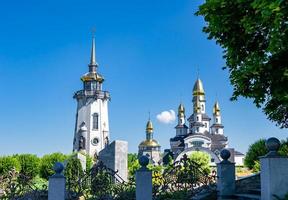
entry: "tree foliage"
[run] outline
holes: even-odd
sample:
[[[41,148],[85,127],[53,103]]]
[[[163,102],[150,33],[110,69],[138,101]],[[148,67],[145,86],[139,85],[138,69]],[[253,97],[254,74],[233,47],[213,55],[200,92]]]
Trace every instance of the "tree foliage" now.
[[[268,153],[268,150],[265,145],[266,140],[264,139],[260,139],[249,146],[249,147],[244,160],[244,165],[255,172],[261,171],[260,170],[260,164],[259,157],[264,156]],[[282,139],[280,148],[278,152],[281,155],[288,155],[288,138],[287,140],[283,140]]]
[[[0,175],[2,175],[6,174],[13,169],[15,169],[18,173],[21,169],[21,166],[19,162],[15,157],[11,156],[2,156],[4,157],[0,157]]]
[[[192,152],[189,156],[189,160],[190,159],[199,165],[202,171],[208,174],[209,174],[211,170],[210,167],[210,158],[209,154],[208,154],[204,152],[198,151],[194,151],[196,152]]]
[[[282,128],[288,128],[288,22],[288,1],[282,0],[267,1],[267,0],[207,0],[200,6],[196,15],[202,15],[207,23],[203,30],[208,35],[208,39],[215,39],[218,44],[224,49],[223,53],[226,60],[226,68],[228,68],[230,75],[230,81],[234,88],[233,94],[231,99],[236,101],[239,96],[247,98],[251,98],[257,107],[262,107],[264,113],[273,121]]]
[[[31,178],[32,179],[36,177],[39,173],[40,160],[36,155],[28,154],[18,154],[14,156],[19,162],[21,167],[20,173],[26,176]]]
[[[268,152],[268,151],[265,145],[265,139],[261,139],[249,146],[249,147],[244,160],[244,165],[248,167],[249,169],[253,169],[255,164],[257,164],[254,162],[259,162],[259,157],[262,156],[266,155]]]
[[[137,154],[133,153],[129,153],[128,156],[128,171],[129,177],[130,179],[134,179],[136,171],[140,168],[140,165],[138,159]]]
[[[54,174],[53,167],[56,162],[63,162],[66,158],[67,160],[67,156],[61,153],[54,153],[46,155],[45,155],[41,158],[40,171],[40,177],[45,179],[48,180],[50,176]]]

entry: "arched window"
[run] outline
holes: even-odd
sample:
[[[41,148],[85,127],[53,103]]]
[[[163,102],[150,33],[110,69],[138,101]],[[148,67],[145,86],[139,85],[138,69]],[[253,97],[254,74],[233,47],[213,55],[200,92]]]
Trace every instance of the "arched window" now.
[[[197,121],[199,121],[199,117],[197,115],[196,120]]]
[[[97,130],[98,129],[98,125],[99,117],[98,113],[94,113],[93,116],[93,123],[92,121],[93,127],[92,128]]]
[[[218,123],[218,118],[216,118],[216,123]]]
[[[201,108],[203,112],[204,110],[204,105],[202,103]]]

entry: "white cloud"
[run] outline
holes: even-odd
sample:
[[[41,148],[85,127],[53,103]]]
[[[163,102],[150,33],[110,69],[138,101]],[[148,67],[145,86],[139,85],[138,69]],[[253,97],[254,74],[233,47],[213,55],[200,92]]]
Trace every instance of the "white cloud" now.
[[[170,110],[168,111],[164,111],[157,115],[156,117],[159,122],[167,124],[174,122],[176,118],[175,112],[174,110]]]

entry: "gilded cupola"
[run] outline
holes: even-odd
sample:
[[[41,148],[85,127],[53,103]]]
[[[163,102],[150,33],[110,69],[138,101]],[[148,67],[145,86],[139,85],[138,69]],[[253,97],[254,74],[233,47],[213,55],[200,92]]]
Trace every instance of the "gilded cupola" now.
[[[153,125],[151,121],[152,120],[149,120],[146,125],[146,133],[153,133]]]
[[[213,115],[219,116],[220,114],[220,107],[218,101],[216,101],[213,107]]]
[[[205,93],[202,81],[198,78],[195,83],[193,89],[193,94],[194,96],[198,96],[205,95]]]
[[[181,103],[178,108],[178,117],[185,117],[185,109],[183,105]]]
[[[153,138],[153,125],[151,121],[152,120],[149,120],[146,125],[146,140],[145,140],[139,144],[139,147],[160,147],[159,143],[154,139]]]
[[[202,81],[198,78],[195,83],[193,89],[193,101],[195,102],[196,100],[205,101],[205,93]]]

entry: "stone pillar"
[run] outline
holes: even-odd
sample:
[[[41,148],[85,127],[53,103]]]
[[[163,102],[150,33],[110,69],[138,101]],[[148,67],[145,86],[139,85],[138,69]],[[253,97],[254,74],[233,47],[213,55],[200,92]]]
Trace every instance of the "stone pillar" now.
[[[141,166],[141,168],[140,169],[136,171],[136,200],[152,200],[152,171],[147,168],[148,163],[149,165],[149,161],[148,157],[144,156],[142,156],[139,158],[139,162]]]
[[[53,168],[56,173],[49,178],[48,193],[48,200],[65,200],[65,189],[66,179],[62,173],[64,169],[64,167],[62,163],[58,162],[54,165],[54,168]]]
[[[217,183],[218,199],[231,199],[235,193],[235,163],[230,162],[228,159],[229,159],[231,155],[229,150],[225,149],[223,149],[220,154],[220,155],[223,160],[219,163],[217,165]]]
[[[269,151],[269,153],[264,156],[260,158],[261,170],[261,200],[269,200],[276,199],[275,194],[279,199],[284,199],[284,195],[288,193],[288,158],[283,156],[278,155],[277,151],[279,150],[280,146],[280,141],[276,138],[271,137],[273,138],[269,138],[266,142],[266,146]]]
[[[99,160],[103,162],[105,166],[106,166],[115,171],[119,171],[118,172],[117,174],[125,181],[129,180],[128,179],[128,143],[129,142],[125,141],[116,140],[111,143],[105,148],[101,151],[99,153]]]

